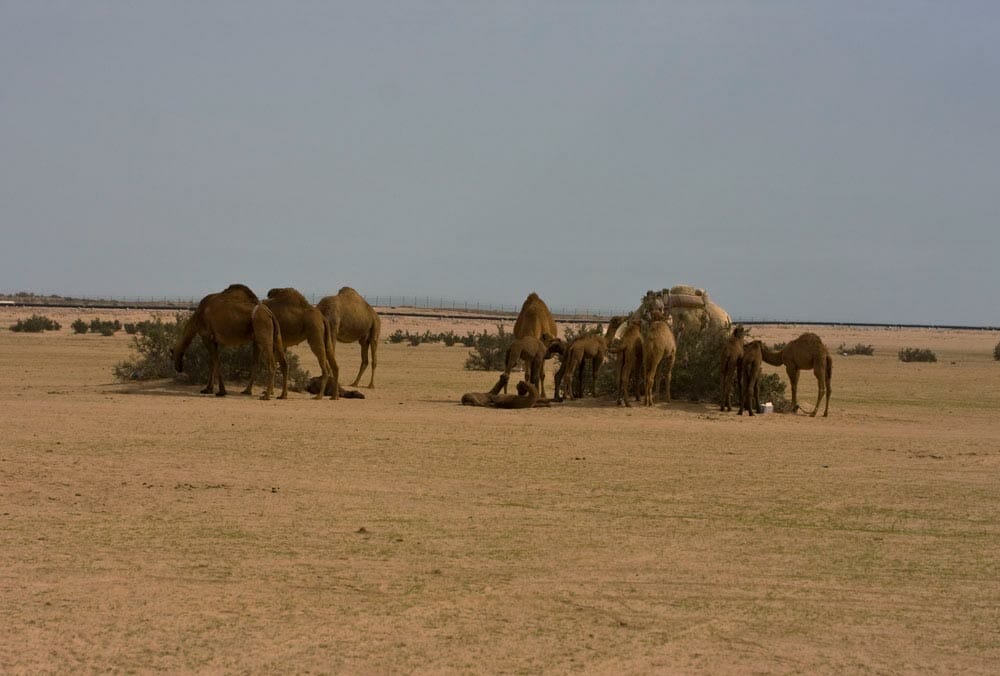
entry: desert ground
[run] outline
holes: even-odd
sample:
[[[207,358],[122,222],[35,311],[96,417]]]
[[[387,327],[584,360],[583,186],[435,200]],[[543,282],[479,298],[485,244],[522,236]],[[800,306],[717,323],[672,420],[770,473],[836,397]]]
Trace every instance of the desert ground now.
[[[461,407],[461,393],[489,389],[498,374],[463,370],[468,348],[381,343],[375,388],[363,400],[317,401],[297,392],[285,401],[199,395],[197,384],[114,382],[111,367],[131,354],[130,336],[73,335],[73,319],[145,319],[149,311],[45,310],[64,327],[50,334],[16,334],[5,328],[34,310],[0,307],[0,631],[0,673],[99,671],[413,673],[997,673],[1000,655],[1000,364],[991,356],[1000,332],[812,327],[828,345],[872,343],[876,356],[835,356],[830,416],[721,414],[714,405],[680,402],[626,410],[592,398],[524,412]],[[386,316],[382,330],[481,330],[497,323]],[[352,381],[360,360],[356,344],[337,347],[342,384]],[[789,340],[805,330],[802,326],[755,326],[752,334],[769,342]],[[898,362],[901,347],[931,348],[940,361],[930,364]],[[803,374],[801,400],[810,408],[817,394],[812,374]],[[317,372],[311,353],[296,347],[304,367]]]

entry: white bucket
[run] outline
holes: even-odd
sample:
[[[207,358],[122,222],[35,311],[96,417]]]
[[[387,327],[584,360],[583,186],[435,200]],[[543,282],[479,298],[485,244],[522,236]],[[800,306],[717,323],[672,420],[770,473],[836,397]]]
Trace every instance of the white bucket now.
[[[773,402],[767,402],[763,405],[761,413],[765,414],[774,412]]]

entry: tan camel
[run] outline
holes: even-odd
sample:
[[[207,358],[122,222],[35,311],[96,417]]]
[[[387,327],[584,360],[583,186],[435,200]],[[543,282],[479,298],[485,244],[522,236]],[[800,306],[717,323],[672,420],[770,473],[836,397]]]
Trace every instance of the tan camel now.
[[[762,354],[762,342],[758,340],[744,345],[738,376],[739,384],[740,403],[738,414],[741,415],[746,409],[751,417],[760,410],[759,396]]]
[[[344,286],[340,289],[336,295],[324,297],[316,306],[330,322],[335,340],[343,343],[360,342],[362,363],[358,373],[351,386],[357,387],[365,370],[368,366],[370,352],[371,375],[368,387],[373,389],[377,359],[377,350],[380,334],[380,317],[362,296],[352,288]]]
[[[520,381],[517,386],[517,395],[495,395],[492,399],[491,405],[496,408],[509,409],[520,409],[531,408],[541,401],[539,397],[538,391],[534,385],[525,381]]]
[[[730,401],[734,380],[737,384],[737,399],[742,400],[742,392],[739,388],[744,346],[743,340],[745,333],[744,327],[737,325],[733,330],[722,350],[720,370],[721,374],[721,383],[722,399],[720,405],[720,411],[731,411],[731,405]]]
[[[642,340],[642,358],[644,374],[644,402],[646,406],[652,406],[654,383],[660,363],[663,363],[665,401],[669,403],[671,399],[670,393],[672,372],[676,356],[676,342],[670,326],[670,322],[660,310],[652,310],[649,328]]]
[[[619,355],[618,359],[617,378],[618,404],[630,407],[629,398],[629,387],[633,380],[642,370],[643,350],[640,318],[637,317],[628,321],[625,329],[618,339],[618,344],[609,348],[608,352]],[[638,390],[636,396],[638,400]]]
[[[606,337],[602,335],[589,334],[575,339],[565,350],[561,365],[555,376],[555,389],[554,398],[560,402],[560,386],[565,383],[562,389],[564,396],[575,398],[574,377],[577,377],[581,384],[581,395],[582,391],[583,372],[585,364],[589,362],[591,366],[592,384],[592,395],[596,397],[596,385],[597,375],[607,355],[608,349]]]
[[[310,393],[315,395],[322,391],[327,396],[332,396],[334,386],[338,387],[338,394],[339,398],[346,398],[365,399],[365,395],[361,392],[357,390],[351,390],[343,388],[339,384],[331,380],[327,380],[324,391],[320,389],[320,385],[321,377],[311,377],[305,387],[306,392]]]
[[[558,330],[554,319],[545,302],[533,291],[526,299],[514,324],[513,333],[515,338],[530,336],[541,339],[545,333],[553,339],[558,337]]]
[[[761,348],[763,361],[774,366],[784,365],[790,381],[792,393],[792,408],[793,412],[800,408],[797,402],[797,389],[800,369],[812,369],[817,380],[818,390],[816,405],[810,415],[815,417],[821,400],[826,397],[824,417],[828,416],[829,398],[831,393],[832,359],[826,347],[816,334],[807,332],[787,344],[782,350],[775,352],[762,345]]]
[[[461,399],[461,404],[471,406],[490,406],[494,397],[500,393],[501,389],[506,387],[509,375],[502,373],[494,387],[488,392],[483,393],[479,392],[472,392],[464,394]]]
[[[172,350],[175,367],[178,372],[183,371],[183,356],[195,336],[200,336],[210,354],[210,370],[208,383],[201,393],[211,394],[214,390],[214,383],[218,382],[217,396],[227,395],[222,377],[219,350],[223,347],[236,347],[253,342],[255,353],[264,357],[268,366],[269,380],[261,399],[269,399],[273,393],[276,362],[280,364],[283,371],[287,372],[284,346],[278,322],[269,308],[260,303],[256,295],[245,285],[235,284],[228,287],[222,292],[210,294],[203,298],[186,324],[178,341]],[[252,395],[253,377],[243,392]]]
[[[549,353],[549,347],[556,340],[547,334],[543,334],[542,339],[529,336],[514,339],[506,352],[504,374],[508,376],[520,361],[524,362],[525,379],[541,390],[541,396],[545,398],[544,381],[544,360],[553,355]],[[503,390],[506,394],[506,385]]]
[[[313,398],[322,399],[329,380],[337,384],[339,371],[335,361],[334,349],[330,324],[319,310],[310,303],[300,292],[293,288],[274,288],[268,291],[267,299],[262,302],[272,311],[280,326],[283,343],[286,349],[306,340],[317,359],[321,373],[321,383]],[[281,398],[287,398],[288,374],[286,369],[284,373]],[[337,399],[339,395],[339,388],[330,388],[332,399]],[[251,381],[254,376],[251,368]]]

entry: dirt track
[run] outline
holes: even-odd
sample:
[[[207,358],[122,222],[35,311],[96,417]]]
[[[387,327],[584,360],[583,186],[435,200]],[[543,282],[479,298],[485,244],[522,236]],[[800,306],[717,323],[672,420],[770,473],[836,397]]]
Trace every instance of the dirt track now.
[[[466,348],[382,344],[376,388],[365,400],[313,401],[301,393],[284,402],[201,396],[193,386],[113,383],[110,368],[129,354],[129,337],[73,336],[68,325],[74,318],[122,316],[103,310],[61,318],[62,332],[39,335],[0,331],[0,394],[4,432],[0,448],[0,596],[3,600],[0,672],[100,670],[403,672],[880,672],[995,673],[1000,655],[1000,364],[991,358],[997,332],[815,328],[829,345],[873,343],[876,357],[835,357],[830,419],[776,414],[743,419],[696,403],[627,410],[591,400],[523,412],[460,407],[462,392],[488,389],[496,375],[463,371]],[[895,352],[903,346],[933,348],[938,364],[901,364]],[[351,381],[359,361],[357,346],[337,348],[343,382]],[[798,336],[797,327],[754,327],[754,335],[772,342]],[[801,398],[811,408],[816,384],[806,373]],[[0,328],[26,313],[0,308]],[[414,319],[383,326],[424,331]]]

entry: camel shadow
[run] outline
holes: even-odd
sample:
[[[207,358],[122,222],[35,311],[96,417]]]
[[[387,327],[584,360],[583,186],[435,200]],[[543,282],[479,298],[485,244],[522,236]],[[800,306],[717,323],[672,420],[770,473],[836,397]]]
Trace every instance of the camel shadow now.
[[[177,382],[170,380],[155,380],[153,381],[137,381],[125,383],[116,383],[111,391],[117,394],[174,397],[200,397],[209,398],[215,395],[205,394],[200,391],[202,386]],[[241,393],[245,383],[237,385],[233,384],[232,388],[227,387],[228,397],[250,397]],[[256,397],[256,393],[252,396]]]

